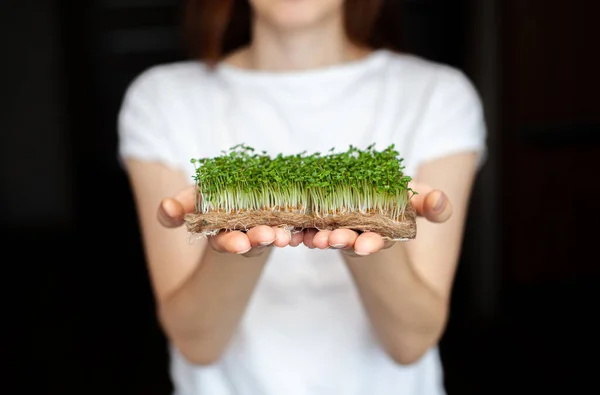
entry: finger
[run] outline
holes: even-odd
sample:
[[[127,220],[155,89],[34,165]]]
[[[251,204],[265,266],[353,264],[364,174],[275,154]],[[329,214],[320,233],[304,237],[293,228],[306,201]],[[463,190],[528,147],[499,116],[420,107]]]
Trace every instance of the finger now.
[[[446,221],[451,217],[452,211],[452,205],[444,192],[438,190],[434,190],[426,195],[423,200],[422,209],[422,215],[430,221],[436,223],[442,223]]]
[[[172,198],[166,198],[161,201],[158,208],[157,217],[159,222],[164,226],[168,228],[175,228],[183,225],[185,212],[183,207],[179,201]]]
[[[354,231],[350,229],[337,229],[332,231],[329,235],[328,241],[329,245],[333,248],[340,249],[352,249],[357,238],[358,234]]]
[[[289,245],[292,247],[296,247],[302,243],[304,238],[304,231],[295,231],[293,232],[292,233],[292,237]]]
[[[326,249],[330,248],[329,241],[329,236],[331,232],[330,230],[320,230],[315,234],[312,240],[312,243],[315,248],[322,249]]]
[[[365,232],[358,236],[354,244],[353,251],[356,255],[362,256],[366,256],[372,254],[381,250],[386,246],[385,240],[379,234],[372,232]]]
[[[196,187],[192,186],[181,190],[175,197],[162,199],[157,212],[157,218],[162,225],[169,228],[174,228],[183,225],[185,214],[194,212],[196,205],[195,199]]]
[[[314,229],[308,229],[304,231],[303,244],[310,249],[313,249],[317,247],[313,244],[313,240],[318,231],[317,230],[317,229],[312,228]]]
[[[272,229],[274,229],[276,237],[273,243],[274,246],[281,247],[285,247],[289,245],[291,241],[291,232],[288,230],[284,228],[278,227],[272,227]]]
[[[430,222],[441,223],[447,221],[450,217],[452,213],[452,208],[448,198],[442,191],[434,189],[427,185],[413,182],[409,183],[409,187],[418,193],[411,198],[411,203],[415,209],[418,215],[427,218]]]
[[[248,238],[252,247],[267,246],[272,245],[276,238],[276,232],[272,227],[264,225],[260,225],[252,228],[247,231],[246,235]]]
[[[216,251],[239,254],[246,254],[252,247],[249,239],[247,235],[239,231],[223,231],[209,238],[209,243]]]

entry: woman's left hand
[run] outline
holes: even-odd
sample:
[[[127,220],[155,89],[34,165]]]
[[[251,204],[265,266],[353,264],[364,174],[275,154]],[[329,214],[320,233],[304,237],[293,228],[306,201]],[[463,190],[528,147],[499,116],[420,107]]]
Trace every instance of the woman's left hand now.
[[[360,234],[349,229],[321,230],[312,229],[304,232],[304,236],[303,243],[309,248],[327,249],[330,248],[338,249],[347,254],[353,256],[366,256],[392,246],[394,242],[382,238],[379,234],[372,232],[365,232]],[[417,215],[435,223],[442,223],[448,220],[452,213],[452,207],[447,197],[442,191],[434,189],[424,184],[412,183],[409,186],[418,193],[411,198],[411,202],[416,210]]]

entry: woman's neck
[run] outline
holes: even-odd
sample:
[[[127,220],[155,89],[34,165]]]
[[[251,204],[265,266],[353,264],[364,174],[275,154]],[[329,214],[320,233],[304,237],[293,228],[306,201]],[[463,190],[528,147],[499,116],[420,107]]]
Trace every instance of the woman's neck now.
[[[270,71],[282,71],[305,70],[329,66],[360,59],[368,54],[369,50],[359,47],[348,40],[344,31],[342,21],[331,21],[335,23],[330,23],[314,26],[309,29],[283,32],[263,23],[255,22],[253,28],[253,37],[251,45],[232,54],[225,61],[235,66],[247,69]]]

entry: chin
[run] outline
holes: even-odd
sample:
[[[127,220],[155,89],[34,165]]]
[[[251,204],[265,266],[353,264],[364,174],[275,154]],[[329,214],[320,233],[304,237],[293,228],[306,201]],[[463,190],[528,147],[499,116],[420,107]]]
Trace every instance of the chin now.
[[[308,27],[319,24],[336,17],[342,12],[343,0],[249,0],[252,6],[256,16],[271,25],[283,30],[294,30]]]

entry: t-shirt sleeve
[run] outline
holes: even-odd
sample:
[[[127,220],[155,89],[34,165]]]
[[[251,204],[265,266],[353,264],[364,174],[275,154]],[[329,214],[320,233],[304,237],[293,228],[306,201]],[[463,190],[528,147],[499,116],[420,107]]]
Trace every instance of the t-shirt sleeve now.
[[[158,162],[173,168],[177,168],[177,163],[172,146],[172,140],[165,115],[165,108],[159,102],[164,99],[161,95],[160,81],[154,69],[150,69],[136,77],[126,89],[118,116],[118,158],[121,163],[128,158],[149,161]]]
[[[412,155],[412,166],[415,170],[422,164],[429,161],[454,154],[466,152],[476,152],[478,156],[478,168],[484,163],[486,155],[486,128],[481,100],[475,88],[471,82],[461,71],[441,65],[431,93],[431,97],[422,123],[415,136]]]

